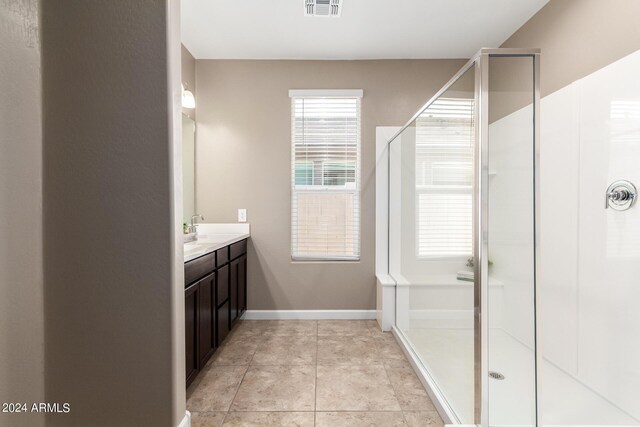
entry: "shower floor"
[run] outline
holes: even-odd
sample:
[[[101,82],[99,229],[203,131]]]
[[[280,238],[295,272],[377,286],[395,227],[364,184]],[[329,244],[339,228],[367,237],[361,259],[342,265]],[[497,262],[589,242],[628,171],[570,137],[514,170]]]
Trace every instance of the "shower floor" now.
[[[403,331],[416,352],[424,362],[452,407],[463,423],[473,423],[474,362],[473,329],[458,329],[424,328]],[[532,426],[534,417],[534,354],[529,348],[500,329],[490,330],[490,350],[489,363],[490,371],[496,371],[505,376],[504,380],[490,380],[489,397],[490,403],[489,414],[491,426]],[[545,360],[542,367],[543,425],[619,425],[634,426],[640,423],[570,376]]]

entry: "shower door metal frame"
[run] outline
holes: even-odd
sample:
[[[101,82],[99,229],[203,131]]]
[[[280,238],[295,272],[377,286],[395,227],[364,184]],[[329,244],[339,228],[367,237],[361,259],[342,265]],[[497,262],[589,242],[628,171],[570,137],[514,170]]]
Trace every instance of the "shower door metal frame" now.
[[[534,373],[536,415],[536,425],[540,425],[541,415],[538,380],[538,369],[541,359],[539,318],[536,308],[540,306],[536,280],[539,276],[540,262],[539,243],[540,193],[540,140],[539,136],[540,96],[539,78],[540,74],[540,49],[484,48],[479,51],[401,128],[387,141],[388,146],[464,74],[473,67],[475,71],[474,131],[475,135],[474,157],[473,216],[474,296],[474,423],[478,426],[489,427],[489,348],[488,295],[489,291],[488,274],[488,228],[489,208],[488,203],[489,163],[489,65],[491,57],[528,57],[532,58],[533,74],[533,145],[532,149],[534,166],[533,193],[534,201],[534,305],[533,309],[535,330],[534,341],[535,365]],[[392,330],[402,344],[412,364],[420,374],[420,379],[438,401],[436,405],[444,411],[447,419],[452,422],[460,421],[433,379],[428,368],[424,366],[415,351],[409,346],[405,336],[395,325]]]
[[[535,372],[536,426],[542,425],[542,405],[540,379],[540,371],[542,364],[542,335],[540,322],[541,316],[538,315],[538,310],[541,306],[540,301],[540,295],[538,291],[538,278],[540,278],[541,266],[540,227],[541,211],[540,152],[540,120],[541,116],[540,111],[541,107],[540,74],[540,49],[536,49],[533,55],[534,99],[534,124],[533,128],[534,132],[534,222],[534,308],[535,342],[534,346],[535,358]]]
[[[490,57],[529,57],[532,61],[533,144],[532,148],[533,172],[533,231],[534,261],[533,284],[534,346],[535,426],[541,425],[540,390],[538,383],[538,369],[541,359],[539,317],[536,310],[539,306],[539,295],[537,291],[537,282],[540,266],[539,242],[540,194],[540,129],[539,125],[540,111],[540,49],[482,49],[474,56],[476,85],[476,143],[474,151],[474,175],[473,216],[474,277],[480,279],[474,282],[474,365],[475,380],[474,415],[476,426],[489,427],[489,314],[488,299],[489,293],[488,262],[489,176],[489,86]]]
[[[475,139],[473,161],[474,174],[473,207],[473,223],[472,227],[474,267],[474,421],[477,425],[488,426],[488,411],[489,407],[488,394],[488,330],[488,181],[488,113],[489,109],[488,94],[489,56],[481,51],[474,62],[475,68]]]

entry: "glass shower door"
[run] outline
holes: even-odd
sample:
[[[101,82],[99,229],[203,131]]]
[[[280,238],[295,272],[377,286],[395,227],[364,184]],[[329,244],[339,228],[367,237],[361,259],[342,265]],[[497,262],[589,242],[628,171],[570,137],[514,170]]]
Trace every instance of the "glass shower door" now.
[[[462,423],[474,423],[474,287],[473,264],[473,165],[475,134],[475,68],[471,66],[418,116],[390,145],[390,273],[397,282],[397,325],[428,372],[438,392],[442,394],[454,419]]]
[[[389,142],[389,272],[396,282],[396,330],[418,366],[421,374],[439,403],[443,417],[454,423],[488,426],[535,426],[537,421],[537,400],[536,255],[537,183],[538,52],[534,50],[483,49]]]

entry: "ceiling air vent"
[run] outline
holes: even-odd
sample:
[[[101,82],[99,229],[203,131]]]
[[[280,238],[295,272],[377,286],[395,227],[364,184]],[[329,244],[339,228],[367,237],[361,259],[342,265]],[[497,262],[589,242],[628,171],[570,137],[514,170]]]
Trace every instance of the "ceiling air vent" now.
[[[342,6],[342,0],[304,0],[305,4],[305,16],[332,17],[339,17],[341,12]]]

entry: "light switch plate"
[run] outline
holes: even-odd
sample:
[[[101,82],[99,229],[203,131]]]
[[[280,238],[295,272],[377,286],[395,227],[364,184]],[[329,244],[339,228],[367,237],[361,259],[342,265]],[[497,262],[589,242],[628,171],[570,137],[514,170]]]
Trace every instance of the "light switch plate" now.
[[[245,209],[238,209],[238,222],[239,222],[243,223],[247,221],[247,210]]]

